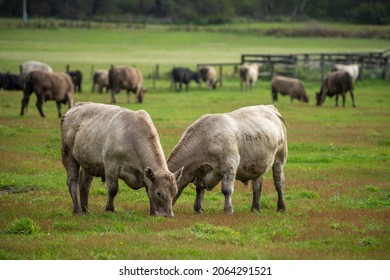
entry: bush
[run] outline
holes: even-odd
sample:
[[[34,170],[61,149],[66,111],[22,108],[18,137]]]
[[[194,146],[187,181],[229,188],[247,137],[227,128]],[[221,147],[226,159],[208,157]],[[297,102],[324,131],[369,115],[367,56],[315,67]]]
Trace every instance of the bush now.
[[[360,5],[352,11],[352,14],[354,19],[356,23],[369,24],[376,24],[385,25],[390,23],[390,5],[386,5],[379,3],[365,3]]]

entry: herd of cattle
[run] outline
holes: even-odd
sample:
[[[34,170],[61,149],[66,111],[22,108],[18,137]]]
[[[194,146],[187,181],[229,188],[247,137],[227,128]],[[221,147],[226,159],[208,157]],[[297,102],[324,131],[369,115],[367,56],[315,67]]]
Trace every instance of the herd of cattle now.
[[[35,92],[37,96],[37,107],[41,116],[44,117],[42,106],[43,102],[50,100],[56,100],[59,118],[61,115],[61,103],[68,104],[69,109],[73,104],[73,91],[81,92],[82,74],[80,70],[72,71],[67,70],[65,74],[55,73],[49,65],[36,61],[27,61],[21,65],[21,74],[0,73],[0,89],[11,90],[20,90],[24,92],[21,109],[22,116],[29,102],[30,95]],[[143,75],[139,69],[130,67],[112,67],[108,70],[96,70],[93,76],[92,93],[97,89],[99,93],[111,91],[111,103],[116,103],[115,95],[125,89],[127,93],[127,101],[130,102],[130,92],[135,93],[137,102],[142,102],[147,90],[143,86]],[[354,96],[354,82],[358,76],[359,68],[358,64],[347,65],[335,64],[331,72],[325,78],[320,88],[320,92],[316,93],[316,102],[318,106],[322,105],[326,97],[335,96],[337,107],[339,95],[342,96],[344,108],[347,91],[350,92],[353,107],[355,107]],[[198,83],[204,82],[211,89],[216,89],[219,82],[215,68],[211,66],[203,66],[196,73],[187,68],[180,67],[172,69],[171,76],[172,85],[176,91],[181,91],[184,84],[187,91],[192,80]],[[272,101],[278,101],[278,94],[289,96],[291,100],[296,99],[303,102],[309,102],[309,97],[302,82],[297,79],[275,75],[271,83]],[[252,90],[256,83],[262,64],[242,64],[239,71],[241,90]]]
[[[114,211],[114,199],[118,191],[118,179],[122,179],[131,189],[139,189],[145,186],[150,204],[150,215],[173,217],[173,206],[187,185],[193,183],[196,187],[194,210],[199,213],[203,211],[203,199],[205,190],[212,190],[220,181],[224,200],[224,213],[233,213],[232,195],[234,190],[234,181],[239,180],[246,184],[252,182],[253,198],[251,211],[259,211],[263,175],[272,168],[274,184],[278,195],[277,211],[286,211],[283,194],[284,180],[284,168],[287,158],[287,133],[284,119],[273,105],[262,105],[246,107],[224,114],[205,114],[187,128],[179,142],[166,160],[163,152],[158,133],[148,113],[144,110],[134,111],[116,106],[89,102],[81,102],[73,105],[74,88],[81,90],[82,75],[80,71],[61,73],[54,73],[49,65],[40,62],[28,61],[21,66],[21,75],[1,74],[1,88],[23,90],[21,113],[23,115],[32,93],[37,95],[37,107],[41,116],[45,116],[42,110],[43,101],[54,100],[57,105],[58,115],[61,119],[61,147],[62,161],[67,173],[67,183],[73,202],[73,214],[87,213],[90,184],[95,176],[105,181],[108,195],[106,211]],[[99,70],[94,73],[92,92],[98,87],[98,91],[102,92],[104,88],[111,91],[111,102],[116,104],[115,95],[125,89],[130,103],[130,92],[134,92],[138,102],[142,102],[146,91],[143,86],[143,76],[139,69],[127,67],[112,67],[108,71]],[[344,108],[346,91],[350,92],[354,108],[353,86],[358,74],[358,65],[348,66],[336,65],[334,71],[327,75],[317,96],[317,105],[322,105],[326,96],[336,95],[336,107],[338,103],[338,95],[342,95]],[[176,68],[172,70],[172,83],[175,89],[181,91],[184,83],[187,90],[191,80],[198,82],[205,82],[209,88],[215,89],[218,83],[216,71],[212,66],[205,66],[195,73],[186,68]],[[300,80],[275,75],[271,83],[272,100],[277,102],[279,93],[304,102],[310,102],[304,86]],[[260,64],[244,65],[240,67],[241,90],[251,90],[256,83],[261,68]],[[62,117],[61,104],[67,104],[70,110]]]

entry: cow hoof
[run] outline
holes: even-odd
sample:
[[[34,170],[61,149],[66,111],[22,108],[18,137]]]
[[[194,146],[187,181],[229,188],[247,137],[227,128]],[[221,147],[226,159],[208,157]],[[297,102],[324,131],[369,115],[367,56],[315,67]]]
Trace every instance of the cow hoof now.
[[[74,211],[73,214],[74,215],[80,216],[78,215],[84,215],[85,213],[80,210],[81,211]]]
[[[199,209],[194,209],[195,212],[199,214],[202,214],[204,210],[205,209],[201,208]]]
[[[115,212],[114,208],[112,208],[106,207],[105,211],[110,212]]]
[[[260,212],[260,207],[251,207],[251,212]]]
[[[233,209],[231,208],[226,208],[225,210],[224,208],[224,213],[230,215],[234,214],[233,213]]]

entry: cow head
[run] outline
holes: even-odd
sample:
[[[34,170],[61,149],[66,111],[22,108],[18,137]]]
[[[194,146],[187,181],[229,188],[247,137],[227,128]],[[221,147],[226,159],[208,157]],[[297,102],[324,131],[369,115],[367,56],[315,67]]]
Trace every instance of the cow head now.
[[[142,88],[137,95],[137,101],[138,103],[142,103],[144,96],[144,95],[147,91],[146,89]]]
[[[200,73],[193,73],[192,75],[192,79],[199,84],[201,83],[201,78],[199,74]]]
[[[182,173],[183,167],[174,173],[167,171],[159,171],[155,172],[149,167],[147,167],[144,172],[147,185],[147,191],[150,203],[150,214],[156,216],[173,217],[172,203],[173,199],[176,195],[178,190],[176,180],[178,180]]]

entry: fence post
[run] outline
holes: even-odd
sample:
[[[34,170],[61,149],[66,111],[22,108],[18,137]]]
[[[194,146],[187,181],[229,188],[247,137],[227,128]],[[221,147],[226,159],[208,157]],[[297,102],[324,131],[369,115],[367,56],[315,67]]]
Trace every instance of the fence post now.
[[[384,74],[383,76],[385,81],[386,79],[386,82],[389,78],[389,69],[390,71],[389,66],[390,66],[389,61],[389,57],[385,57],[384,60]]]
[[[324,79],[324,54],[321,54],[320,62],[321,72],[321,81],[325,80]]]
[[[365,66],[364,59],[362,59],[360,63],[359,78],[359,79],[361,82],[364,78],[364,70]]]

